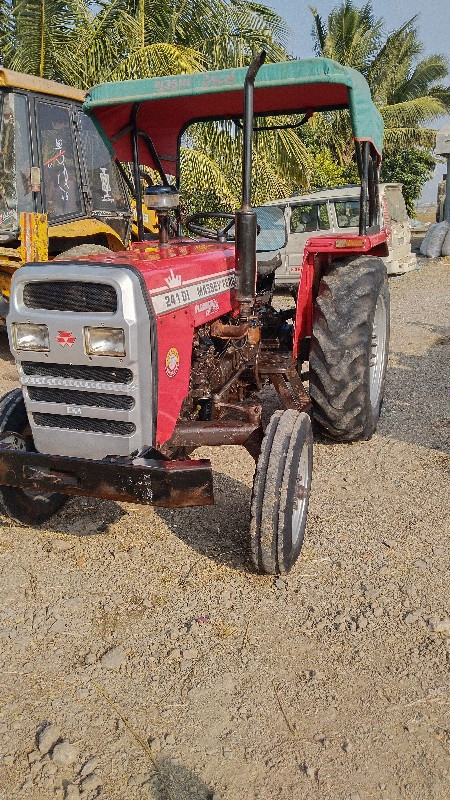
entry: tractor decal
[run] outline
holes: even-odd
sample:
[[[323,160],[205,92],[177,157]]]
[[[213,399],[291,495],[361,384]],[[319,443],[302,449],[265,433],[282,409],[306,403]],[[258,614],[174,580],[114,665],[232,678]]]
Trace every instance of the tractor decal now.
[[[165,291],[159,294],[152,294],[152,300],[153,306],[156,314],[160,315],[215,296],[223,293],[235,288],[235,273],[228,273],[210,276],[205,280],[185,284],[178,289],[169,292]]]
[[[171,347],[168,351],[166,356],[165,363],[165,371],[166,375],[170,378],[174,377],[178,371],[180,362],[179,353],[175,347]]]

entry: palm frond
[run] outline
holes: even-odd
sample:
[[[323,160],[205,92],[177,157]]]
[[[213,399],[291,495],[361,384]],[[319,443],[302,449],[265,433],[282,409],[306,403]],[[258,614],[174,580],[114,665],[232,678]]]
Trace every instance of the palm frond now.
[[[74,33],[85,16],[87,3],[79,1],[70,3],[63,0],[19,0],[13,3],[12,8],[17,39],[17,50],[11,60],[11,68],[35,74],[44,77],[61,80],[60,67],[58,56],[62,51],[69,52],[74,38]]]
[[[119,65],[111,71],[105,79],[109,81],[127,80],[148,77],[153,77],[202,71],[204,66],[203,59],[199,52],[187,47],[163,43],[154,43],[135,51],[121,61]]]
[[[446,113],[445,107],[440,100],[431,96],[417,98],[404,102],[381,107],[380,110],[387,128],[394,127],[410,127],[418,124],[428,119],[434,119]]]

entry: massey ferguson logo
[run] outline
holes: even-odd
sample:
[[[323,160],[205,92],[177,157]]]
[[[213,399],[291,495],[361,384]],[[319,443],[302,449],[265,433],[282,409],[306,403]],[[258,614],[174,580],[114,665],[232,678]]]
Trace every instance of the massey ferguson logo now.
[[[72,347],[76,340],[76,338],[72,332],[62,331],[58,331],[59,336],[55,337],[57,342],[63,347],[67,345],[67,346]]]

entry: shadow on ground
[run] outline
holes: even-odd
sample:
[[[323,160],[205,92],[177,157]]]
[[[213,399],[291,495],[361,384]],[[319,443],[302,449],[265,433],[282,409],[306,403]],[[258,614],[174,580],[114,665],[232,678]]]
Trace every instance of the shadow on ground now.
[[[105,533],[110,525],[114,524],[128,513],[117,502],[87,497],[85,498],[70,498],[60,511],[46,523],[39,527],[44,529],[81,537]]]
[[[149,780],[152,790],[152,797],[156,800],[192,800],[195,798],[198,800],[211,800],[215,796],[214,791],[208,788],[198,777],[181,765],[174,763],[167,759],[158,759],[157,764],[159,772],[153,773]]]
[[[241,571],[250,571],[250,538],[249,533],[250,517],[251,487],[215,470],[213,474],[214,484],[215,505],[181,510],[155,509],[158,515],[176,536],[201,555]]]
[[[250,516],[251,490],[250,486],[235,480],[226,474],[213,471],[215,505],[182,509],[149,508],[148,527],[150,541],[153,527],[151,514],[156,514],[172,533],[200,555],[240,571],[251,571],[249,526]],[[105,534],[109,527],[125,516],[129,516],[132,525],[133,507],[125,509],[115,502],[93,498],[70,498],[57,514],[39,528],[41,529],[73,536],[80,538]],[[142,516],[139,516],[138,526],[142,529]]]

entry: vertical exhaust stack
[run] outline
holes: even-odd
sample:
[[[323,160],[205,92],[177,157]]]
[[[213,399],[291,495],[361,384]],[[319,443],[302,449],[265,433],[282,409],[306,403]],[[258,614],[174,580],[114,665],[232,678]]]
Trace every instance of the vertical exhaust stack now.
[[[246,75],[244,87],[243,149],[242,186],[242,201],[241,208],[235,213],[237,297],[239,305],[239,314],[241,319],[246,320],[251,314],[254,303],[256,286],[256,253],[257,219],[255,211],[251,207],[252,144],[253,128],[253,102],[255,78],[266,57],[266,53],[263,51],[251,62]]]

